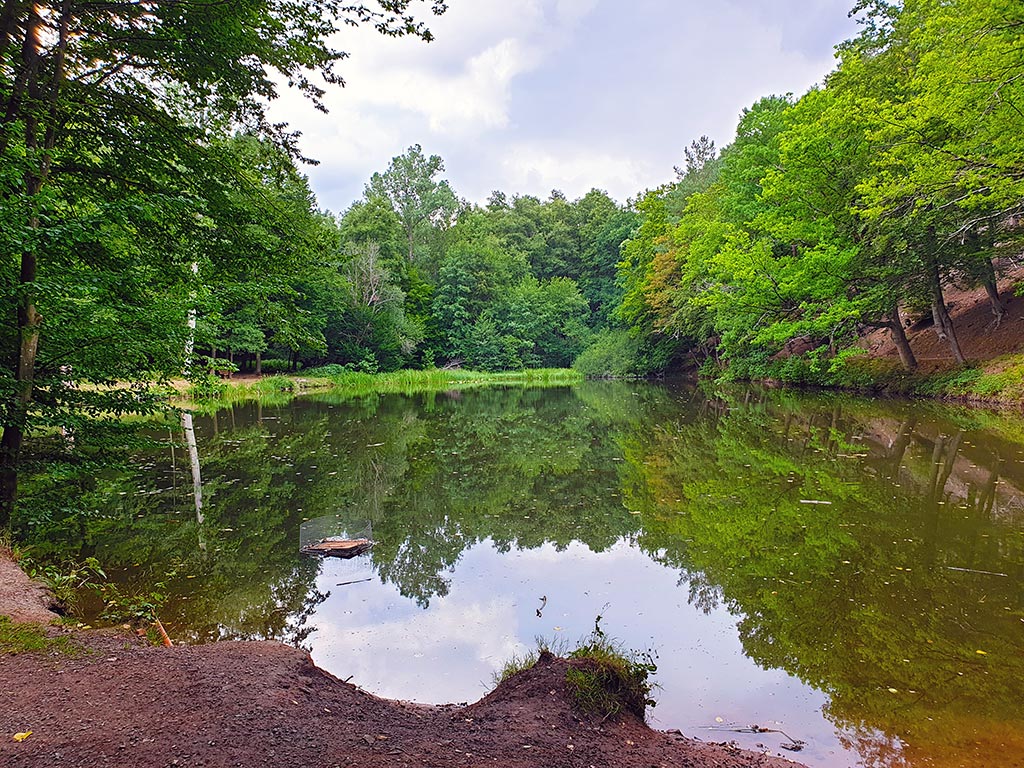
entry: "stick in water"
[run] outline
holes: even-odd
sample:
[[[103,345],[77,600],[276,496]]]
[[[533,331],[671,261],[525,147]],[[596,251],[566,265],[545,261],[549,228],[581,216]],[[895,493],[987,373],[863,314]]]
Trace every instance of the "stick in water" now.
[[[153,623],[157,628],[161,636],[164,647],[172,647],[173,645],[169,636],[166,632],[162,624],[155,614],[153,615],[154,621]]]

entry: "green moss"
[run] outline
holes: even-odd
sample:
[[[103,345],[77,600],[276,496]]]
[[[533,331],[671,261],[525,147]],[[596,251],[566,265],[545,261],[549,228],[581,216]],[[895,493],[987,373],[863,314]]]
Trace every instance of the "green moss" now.
[[[42,627],[34,624],[20,624],[12,622],[8,616],[0,616],[0,653],[7,654],[13,654],[27,652],[58,652],[68,654],[76,653],[78,649],[64,636],[50,637]]]

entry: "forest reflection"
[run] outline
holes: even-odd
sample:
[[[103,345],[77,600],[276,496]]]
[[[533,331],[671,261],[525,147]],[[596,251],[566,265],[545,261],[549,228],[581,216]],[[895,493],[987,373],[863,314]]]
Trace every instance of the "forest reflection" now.
[[[142,457],[135,472],[97,478],[87,502],[98,511],[64,539],[50,535],[40,546],[99,557],[127,593],[168,595],[162,614],[183,639],[274,638],[308,646],[326,593],[317,588],[318,562],[297,555],[301,523],[322,518],[372,530],[374,576],[425,611],[447,594],[464,552],[483,543],[499,554],[550,546],[561,553],[576,542],[598,553],[625,542],[676,573],[690,603],[706,613],[723,608],[736,617],[744,654],[763,668],[784,670],[827,696],[825,715],[864,766],[996,764],[1024,753],[1024,723],[1019,706],[1024,668],[1024,425],[1020,418],[938,406],[748,389],[710,393],[680,385],[593,383],[569,389],[507,389],[336,402],[325,396],[274,407],[250,404],[196,420],[197,450],[202,473],[203,517],[198,523],[189,458],[180,445]]]

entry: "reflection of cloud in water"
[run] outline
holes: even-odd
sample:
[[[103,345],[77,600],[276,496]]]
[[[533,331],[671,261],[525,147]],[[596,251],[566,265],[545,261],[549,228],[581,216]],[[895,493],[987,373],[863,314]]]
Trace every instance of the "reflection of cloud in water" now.
[[[445,598],[433,601],[429,611],[422,611],[398,594],[396,588],[375,581],[335,587],[336,582],[363,577],[344,570],[345,578],[321,577],[321,589],[332,589],[332,595],[314,618],[318,629],[313,641],[315,663],[342,678],[352,677],[352,682],[380,696],[425,702],[442,702],[451,699],[476,699],[483,694],[494,670],[512,655],[526,650],[517,638],[516,616],[510,597],[472,594],[460,589]]]
[[[657,652],[658,705],[651,713],[652,724],[661,728],[681,728],[686,734],[713,740],[736,740],[750,748],[777,743],[773,736],[702,731],[701,726],[716,725],[716,717],[741,726],[779,727],[810,744],[800,756],[829,765],[849,765],[832,727],[819,712],[827,698],[780,669],[761,669],[743,653],[734,617],[720,605],[707,614],[688,602],[688,589],[678,586],[679,571],[660,565],[624,540],[604,552],[596,553],[575,542],[559,553],[551,543],[529,550],[498,553],[487,541],[465,550],[451,575],[451,592],[422,609],[379,580],[336,587],[340,583],[374,575],[369,559],[325,563],[317,586],[333,592],[312,620],[319,630],[312,640],[314,660],[332,673],[384,697],[435,703],[478,700],[490,684],[491,677],[512,655],[533,648],[535,636],[571,645],[591,631],[597,615],[602,615],[601,628],[627,648]],[[542,594],[547,598],[541,617],[536,616]]]

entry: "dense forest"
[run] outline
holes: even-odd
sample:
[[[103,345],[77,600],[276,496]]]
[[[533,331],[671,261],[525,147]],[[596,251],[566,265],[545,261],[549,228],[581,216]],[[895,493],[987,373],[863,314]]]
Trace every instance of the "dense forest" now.
[[[931,315],[955,360],[964,361],[942,291],[952,283],[987,287],[996,323],[1004,312],[995,279],[1024,234],[1024,6],[1014,0],[859,0],[854,9],[861,33],[837,48],[837,69],[805,96],[767,95],[742,112],[733,142],[720,150],[704,136],[689,143],[673,180],[622,205],[597,189],[574,201],[555,190],[547,199],[495,191],[484,206],[467,203],[444,178],[444,161],[413,145],[366,181],[364,196],[339,214],[321,210],[305,176],[297,137],[267,120],[265,106],[282,78],[319,103],[318,73],[330,84],[341,81],[329,35],[346,23],[369,23],[385,34],[431,35],[411,14],[412,0],[364,6],[303,2],[88,4],[6,2],[0,14],[0,244],[0,403],[3,524],[12,506],[25,433],[73,435],[81,458],[111,442],[104,430],[75,430],[96,413],[146,412],[159,406],[146,383],[236,369],[266,372],[325,366],[376,373],[405,367],[458,366],[487,370],[572,366],[590,375],[647,375],[690,365],[740,378],[773,375],[781,367],[819,372],[842,366],[866,329],[887,328],[908,371],[917,366],[903,331],[908,318]],[[781,358],[797,340],[804,354]]]

